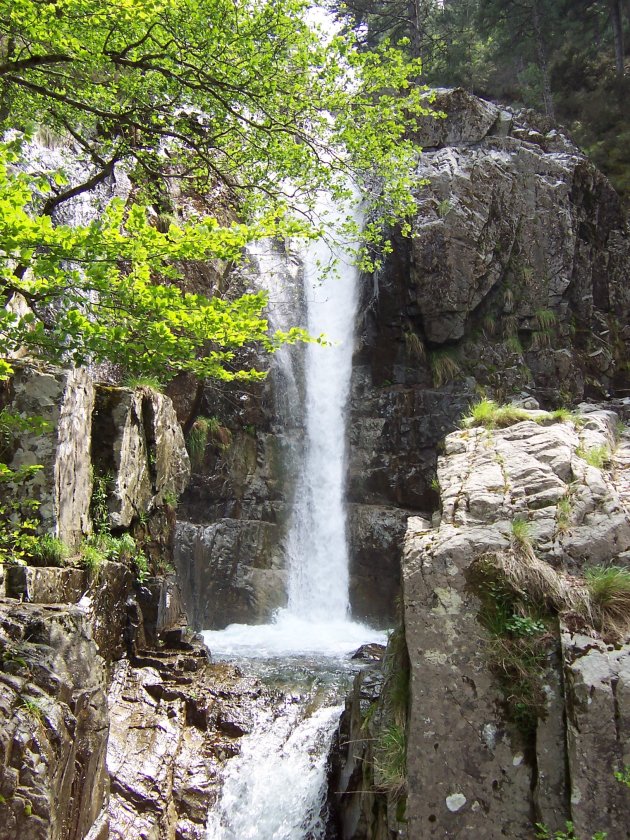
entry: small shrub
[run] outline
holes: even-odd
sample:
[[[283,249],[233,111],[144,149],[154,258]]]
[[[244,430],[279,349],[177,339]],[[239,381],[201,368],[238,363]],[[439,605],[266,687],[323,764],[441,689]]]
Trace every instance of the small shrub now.
[[[149,575],[149,568],[147,556],[142,552],[138,552],[133,558],[133,564],[137,580],[141,583],[143,583]]]
[[[444,199],[439,202],[437,210],[438,210],[438,214],[441,218],[445,217],[449,213],[452,208],[452,202],[448,199]]]
[[[81,565],[86,569],[91,576],[97,575],[100,569],[102,564],[106,559],[103,553],[95,546],[85,542],[81,547],[80,552]]]
[[[545,633],[547,629],[545,623],[541,620],[536,619],[530,616],[514,615],[506,622],[506,631],[517,637],[524,637],[539,636]]]
[[[576,451],[576,455],[586,461],[591,466],[602,469],[611,461],[611,455],[609,447],[604,444],[587,449],[580,445]]]
[[[630,788],[630,766],[626,766],[623,771],[618,771],[614,773],[615,779],[622,784]]]
[[[176,509],[179,503],[179,497],[174,491],[168,490],[163,493],[163,501],[166,506],[172,509]]]

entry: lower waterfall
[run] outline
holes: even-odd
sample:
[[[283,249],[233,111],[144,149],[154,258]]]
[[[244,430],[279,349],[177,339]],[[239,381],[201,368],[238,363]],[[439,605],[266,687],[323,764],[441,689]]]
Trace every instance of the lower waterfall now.
[[[384,634],[349,620],[349,567],[344,498],[346,465],[346,405],[349,396],[357,299],[358,271],[348,252],[321,240],[309,246],[302,258],[307,325],[311,335],[325,334],[327,345],[309,344],[304,355],[304,434],[291,520],[286,543],[288,578],[288,606],[277,612],[274,622],[263,626],[232,625],[221,631],[206,631],[203,637],[214,658],[236,660],[245,672],[282,689],[285,698],[272,709],[261,711],[252,732],[244,737],[240,754],[227,763],[220,799],[208,817],[208,840],[323,840],[326,830],[327,759],[331,741],[342,710],[341,702],[358,667],[349,657],[361,644],[384,641]],[[334,258],[337,270],[325,270]]]

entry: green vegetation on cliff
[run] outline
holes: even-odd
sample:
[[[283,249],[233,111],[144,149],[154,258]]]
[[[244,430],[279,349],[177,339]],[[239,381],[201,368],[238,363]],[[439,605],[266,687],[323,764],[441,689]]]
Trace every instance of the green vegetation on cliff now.
[[[5,356],[23,345],[34,355],[53,361],[113,360],[128,374],[167,380],[182,370],[222,379],[260,376],[256,371],[242,372],[234,352],[248,345],[272,351],[281,343],[307,337],[298,329],[270,337],[264,316],[265,294],[249,295],[230,301],[179,292],[177,264],[183,260],[238,260],[247,241],[268,236],[314,235],[311,212],[322,190],[341,200],[350,196],[349,178],[363,187],[372,216],[364,236],[366,265],[372,262],[383,224],[404,219],[412,212],[413,160],[417,152],[406,134],[427,111],[424,90],[412,82],[420,68],[404,52],[384,44],[370,54],[357,50],[353,35],[324,35],[309,17],[308,5],[300,0],[217,2],[213,0],[69,0],[49,5],[30,0],[0,0],[0,116],[2,128],[28,132],[37,124],[80,149],[87,163],[84,181],[71,183],[59,172],[36,172],[20,159],[19,140],[11,140],[2,147],[0,163],[0,263],[6,304],[20,294],[31,311],[2,315],[0,353]],[[113,202],[99,220],[78,228],[53,224],[50,213],[62,202],[105,180],[121,162],[131,174],[137,194],[152,208]],[[172,197],[175,188],[214,208],[222,218],[234,212],[243,221],[226,226],[212,217],[176,224]],[[63,299],[53,318],[49,307]],[[357,233],[349,221],[345,233]]]

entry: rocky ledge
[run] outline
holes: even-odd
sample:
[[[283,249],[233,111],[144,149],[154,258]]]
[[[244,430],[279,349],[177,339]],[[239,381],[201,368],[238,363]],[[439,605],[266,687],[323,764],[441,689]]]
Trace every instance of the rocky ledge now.
[[[410,519],[404,553],[404,620],[411,667],[411,685],[407,748],[409,836],[530,840],[539,821],[551,832],[564,830],[567,819],[573,822],[578,838],[605,831],[609,840],[628,840],[630,791],[613,776],[630,763],[630,603],[622,607],[599,594],[587,569],[611,567],[630,571],[630,437],[616,413],[584,405],[578,415],[557,417],[520,409],[507,428],[468,427],[449,435],[438,463],[441,509],[431,522],[417,517]]]
[[[75,604],[21,602],[14,598],[0,598],[0,808],[0,840],[99,840],[125,838],[203,840],[208,811],[216,796],[221,765],[239,750],[240,737],[250,729],[257,704],[266,702],[263,689],[232,666],[211,663],[205,646],[185,628],[177,587],[173,579],[151,579],[140,587],[124,566],[108,562]],[[26,577],[28,597],[50,600],[70,595],[62,570],[41,568]]]

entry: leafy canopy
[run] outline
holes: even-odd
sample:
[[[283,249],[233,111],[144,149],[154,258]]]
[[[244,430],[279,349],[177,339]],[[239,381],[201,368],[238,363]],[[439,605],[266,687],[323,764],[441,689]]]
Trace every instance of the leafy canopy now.
[[[237,261],[246,243],[259,237],[307,234],[299,219],[308,218],[323,190],[340,199],[350,196],[349,178],[362,189],[370,221],[364,235],[364,265],[372,264],[370,248],[380,241],[382,225],[406,219],[413,209],[415,147],[406,136],[429,111],[423,90],[413,82],[421,68],[385,42],[372,52],[358,51],[352,35],[323,35],[300,0],[0,0],[0,117],[5,128],[28,131],[35,121],[74,141],[91,166],[86,182],[69,184],[58,172],[35,178],[20,169],[18,142],[6,142],[0,151],[0,267],[5,303],[19,292],[33,311],[23,316],[2,310],[0,317],[0,353],[7,355],[21,346],[46,359],[77,363],[107,359],[119,363],[132,375],[155,375],[164,380],[182,371],[226,379],[262,374],[234,369],[237,349],[253,344],[272,351],[279,343],[306,338],[300,329],[268,336],[264,293],[229,301],[182,293],[176,286],[178,260],[218,258]],[[146,208],[113,202],[101,218],[81,228],[54,224],[50,216],[56,205],[109,176],[118,162],[125,162],[148,199],[158,206],[167,200],[169,178],[198,195],[227,191],[243,222],[225,227],[212,218],[171,226],[165,234],[150,224]]]
[[[6,297],[17,294],[24,298],[32,311],[22,315],[11,307],[0,309],[0,353],[8,357],[24,346],[34,355],[52,362],[81,364],[108,360],[122,365],[130,375],[153,375],[164,382],[183,370],[223,380],[264,376],[255,370],[232,370],[230,364],[237,349],[253,342],[270,352],[282,343],[306,338],[304,331],[296,328],[270,336],[263,311],[267,301],[264,293],[248,294],[232,300],[186,293],[172,283],[177,279],[176,261],[207,256],[228,260],[237,259],[246,243],[256,237],[303,232],[303,225],[276,216],[262,217],[254,224],[222,227],[212,218],[182,226],[171,224],[166,234],[151,225],[145,208],[135,205],[127,213],[121,200],[114,200],[102,216],[86,226],[53,225],[50,216],[28,212],[35,199],[34,188],[48,190],[48,179],[14,170],[20,158],[19,141],[0,144],[0,276]],[[0,362],[0,373],[11,373],[8,361]],[[57,300],[63,302],[50,313]],[[156,274],[163,282],[152,282]]]
[[[114,162],[131,159],[146,176],[159,180],[170,174],[190,179],[199,190],[219,183],[228,185],[246,213],[275,202],[308,205],[315,191],[325,188],[336,194],[347,194],[347,176],[350,172],[390,220],[410,212],[410,161],[416,151],[404,135],[427,110],[422,89],[412,83],[420,67],[385,42],[372,53],[360,53],[353,34],[326,36],[316,25],[305,0],[57,0],[53,4],[33,0],[0,0],[0,68],[5,126],[24,128],[34,119],[75,138],[92,159],[96,171],[110,170]]]

